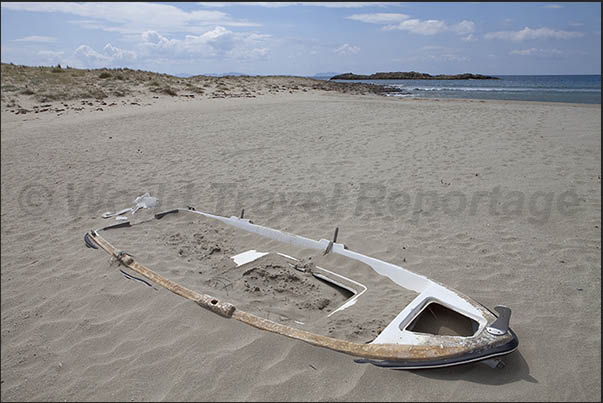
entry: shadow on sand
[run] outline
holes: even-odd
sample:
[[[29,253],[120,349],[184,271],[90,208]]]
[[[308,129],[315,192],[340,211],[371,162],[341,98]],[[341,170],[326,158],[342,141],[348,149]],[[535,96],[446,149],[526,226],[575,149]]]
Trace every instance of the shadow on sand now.
[[[503,385],[523,380],[532,383],[539,383],[536,379],[529,374],[529,367],[519,350],[501,358],[506,365],[503,369],[493,368],[489,368],[485,363],[473,363],[446,368],[425,370],[411,370],[414,374],[432,379],[445,380],[463,380],[476,383],[490,385]]]

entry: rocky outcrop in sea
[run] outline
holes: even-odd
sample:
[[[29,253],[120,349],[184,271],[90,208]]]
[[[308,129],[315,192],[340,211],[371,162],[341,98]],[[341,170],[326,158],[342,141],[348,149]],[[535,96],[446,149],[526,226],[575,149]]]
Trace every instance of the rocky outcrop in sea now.
[[[429,74],[410,71],[412,72],[380,72],[369,75],[361,75],[350,73],[339,74],[330,78],[330,80],[463,80],[474,79],[478,80],[489,79],[499,79],[498,77],[469,73],[453,75],[437,75],[433,76]]]

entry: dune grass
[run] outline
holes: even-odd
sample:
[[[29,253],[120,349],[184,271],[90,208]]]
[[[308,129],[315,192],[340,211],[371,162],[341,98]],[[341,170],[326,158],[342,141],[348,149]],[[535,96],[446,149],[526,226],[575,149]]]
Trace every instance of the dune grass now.
[[[121,97],[154,94],[191,97],[193,94],[210,98],[221,97],[252,97],[266,92],[273,93],[307,91],[311,89],[329,91],[336,91],[355,94],[378,93],[384,92],[383,87],[369,84],[351,83],[339,83],[292,76],[239,76],[217,77],[199,75],[183,78],[170,75],[126,68],[77,69],[72,67],[50,66],[26,66],[1,63],[1,76],[2,101],[11,102],[18,96],[32,97],[36,102],[63,101],[82,99],[96,99],[100,100],[110,97]]]

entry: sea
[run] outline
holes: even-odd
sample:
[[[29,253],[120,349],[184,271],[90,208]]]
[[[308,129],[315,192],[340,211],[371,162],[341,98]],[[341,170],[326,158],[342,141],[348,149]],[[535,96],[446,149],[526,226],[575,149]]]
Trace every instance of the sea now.
[[[395,88],[397,91],[388,94],[389,96],[402,97],[433,98],[458,98],[557,102],[589,104],[601,104],[601,75],[494,75],[500,80],[336,80],[340,82],[359,82],[379,84]],[[319,77],[324,80],[329,77]]]

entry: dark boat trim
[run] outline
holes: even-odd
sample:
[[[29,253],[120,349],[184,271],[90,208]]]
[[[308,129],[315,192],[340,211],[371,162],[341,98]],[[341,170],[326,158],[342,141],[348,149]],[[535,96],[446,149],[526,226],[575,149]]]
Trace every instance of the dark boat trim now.
[[[425,369],[442,368],[452,366],[477,362],[505,355],[509,354],[517,350],[519,343],[517,335],[510,329],[509,330],[512,336],[512,340],[505,344],[489,349],[478,352],[465,354],[461,356],[450,359],[437,360],[427,361],[420,363],[416,361],[396,361],[382,360],[360,359],[355,359],[355,363],[369,363],[381,367],[392,369],[402,369],[406,370],[415,369]]]

